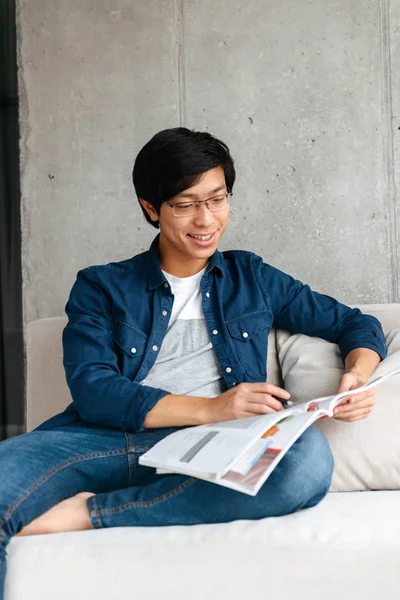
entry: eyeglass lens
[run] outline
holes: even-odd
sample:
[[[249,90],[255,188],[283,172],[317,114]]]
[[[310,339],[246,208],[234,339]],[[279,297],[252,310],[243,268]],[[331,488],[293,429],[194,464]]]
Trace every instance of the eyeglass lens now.
[[[189,216],[196,213],[201,204],[205,203],[210,211],[214,212],[223,209],[227,205],[230,194],[227,194],[200,201],[188,203],[177,203],[173,205],[173,211],[176,216]]]

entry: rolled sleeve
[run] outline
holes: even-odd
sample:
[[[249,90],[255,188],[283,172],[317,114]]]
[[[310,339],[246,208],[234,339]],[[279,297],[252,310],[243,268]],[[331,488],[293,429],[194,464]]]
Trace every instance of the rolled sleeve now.
[[[384,334],[380,322],[375,317],[363,314],[358,308],[353,308],[341,303],[329,296],[313,291],[309,286],[273,267],[264,263],[260,266],[260,280],[274,315],[274,326],[288,331],[294,334],[299,333],[324,339],[329,342],[338,344],[343,363],[349,351],[360,347],[372,349],[380,356],[381,360],[385,358],[387,352]]]
[[[63,332],[63,360],[67,381],[74,404],[82,420],[126,431],[134,432],[142,428],[147,412],[152,409],[161,398],[170,393],[165,390],[142,385],[129,379],[121,374],[112,335],[111,309],[107,295],[96,280],[95,273],[90,268],[79,272],[65,309],[68,317],[68,323]]]
[[[384,335],[380,321],[371,315],[365,315],[358,309],[350,309],[352,312],[352,318],[342,331],[338,342],[343,363],[349,351],[359,348],[366,348],[376,351],[382,361],[387,355],[387,349]]]

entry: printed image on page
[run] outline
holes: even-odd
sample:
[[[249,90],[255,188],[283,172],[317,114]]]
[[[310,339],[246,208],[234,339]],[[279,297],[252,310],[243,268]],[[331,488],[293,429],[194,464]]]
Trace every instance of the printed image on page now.
[[[247,474],[243,475],[237,472],[234,465],[222,479],[232,481],[240,484],[253,490],[260,487],[283,457],[294,442],[307,428],[311,424],[316,420],[316,415],[311,413],[290,415],[278,423],[265,433],[263,437],[269,438],[269,443],[266,450],[253,466],[248,470]],[[242,472],[244,471],[242,466]]]
[[[261,457],[264,453],[267,447],[268,447],[272,441],[261,438],[260,440],[256,441],[248,451],[244,454],[240,460],[236,462],[231,468],[231,470],[242,475],[247,475],[248,472],[253,466]]]
[[[217,429],[212,430],[203,427],[182,430],[174,433],[160,441],[151,449],[139,458],[139,464],[158,468],[160,474],[166,471],[176,471],[201,476],[202,474],[211,477],[221,474],[226,471],[235,460],[245,452],[254,442],[254,437],[243,432]]]

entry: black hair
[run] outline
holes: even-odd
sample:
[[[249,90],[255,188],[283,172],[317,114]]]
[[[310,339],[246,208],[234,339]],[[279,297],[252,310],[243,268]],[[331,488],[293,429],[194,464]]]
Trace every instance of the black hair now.
[[[133,182],[137,196],[151,203],[159,215],[162,202],[167,201],[176,195],[193,186],[203,173],[220,166],[224,171],[227,190],[231,193],[235,179],[234,161],[226,144],[207,132],[196,132],[183,127],[162,130],[151,138],[140,151],[136,158],[132,175]],[[151,220],[144,208],[140,205],[147,222],[159,229],[159,222]]]

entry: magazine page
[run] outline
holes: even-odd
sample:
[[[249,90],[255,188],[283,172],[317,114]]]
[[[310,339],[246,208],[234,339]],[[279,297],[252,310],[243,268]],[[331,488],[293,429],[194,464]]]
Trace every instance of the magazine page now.
[[[222,476],[236,462],[272,427],[285,416],[293,414],[302,414],[298,409],[286,409],[286,410],[266,415],[187,428],[175,432],[160,441],[151,449],[139,458],[139,463],[143,465],[157,468],[159,473],[174,472],[182,473],[200,477],[204,476],[213,478]]]
[[[218,483],[249,495],[255,496],[261,487],[293,444],[307,428],[323,415],[322,411],[318,410],[295,415],[289,415],[276,424],[270,431],[265,434],[266,442],[265,447],[261,452],[261,456],[257,459],[248,463],[246,471],[244,457],[232,466],[230,470],[221,478],[218,479]]]

